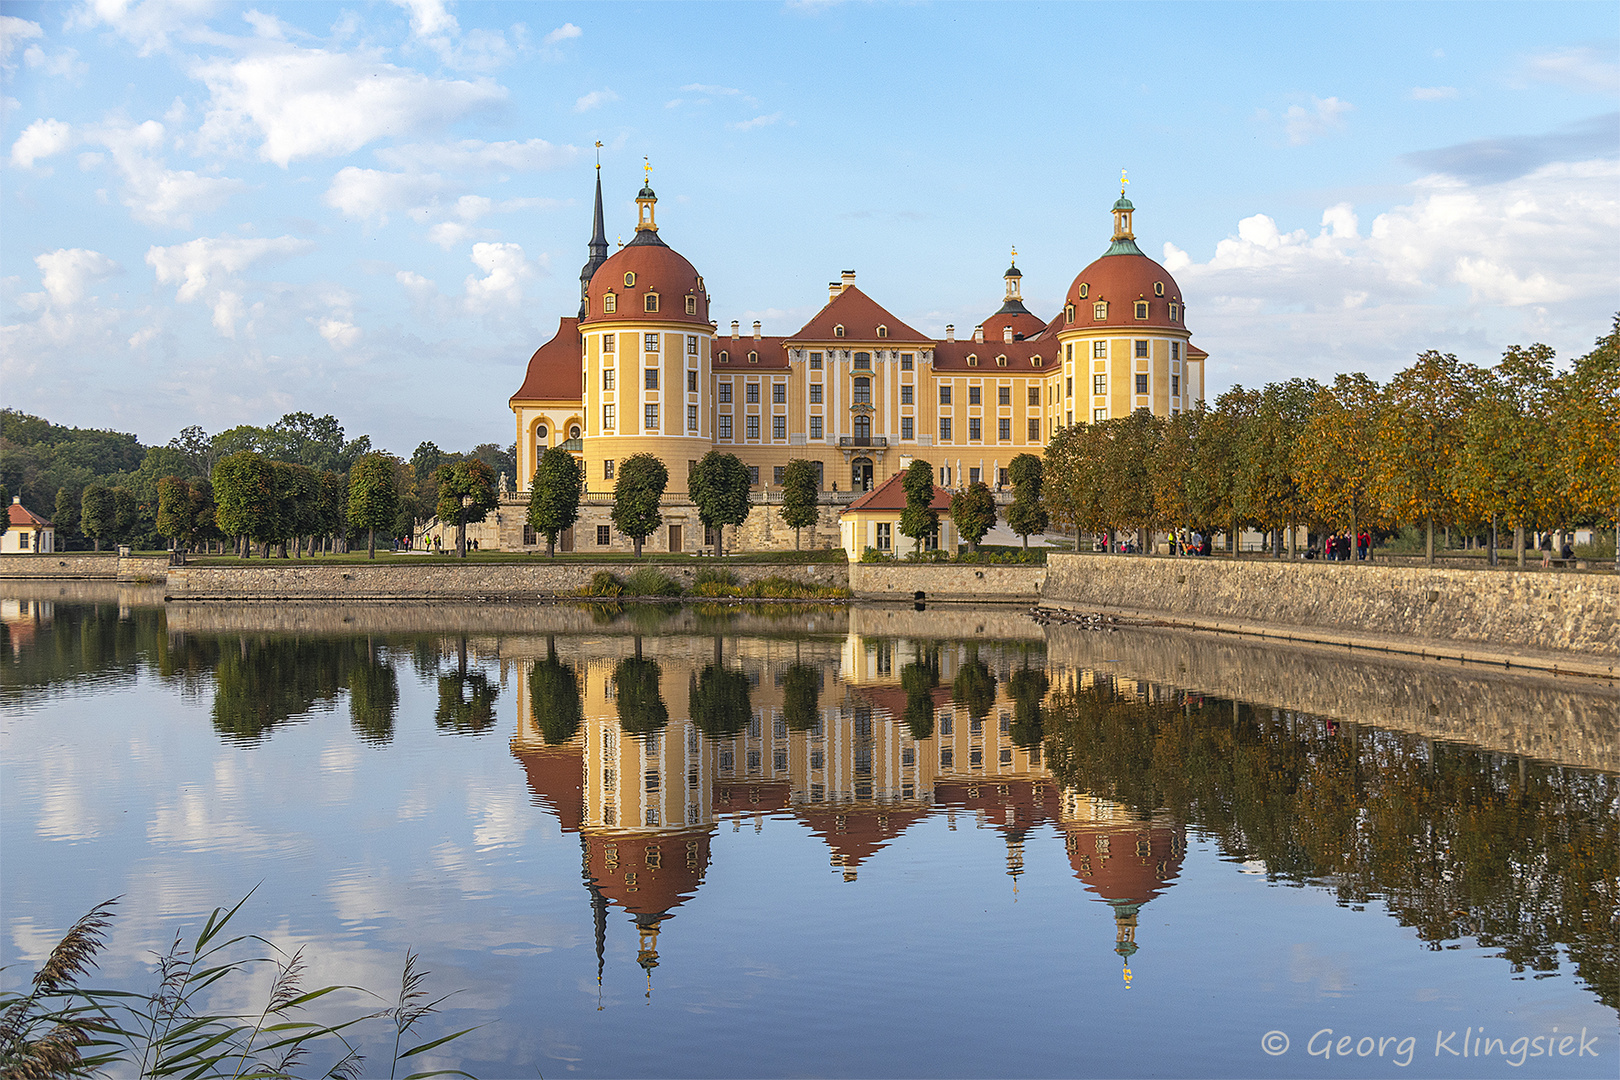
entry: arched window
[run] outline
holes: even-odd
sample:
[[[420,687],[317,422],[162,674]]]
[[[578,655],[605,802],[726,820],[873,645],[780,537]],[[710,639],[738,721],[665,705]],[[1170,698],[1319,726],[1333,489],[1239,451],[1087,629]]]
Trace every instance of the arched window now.
[[[1069,323],[1073,323],[1075,316],[1075,307],[1072,303],[1065,306],[1065,321]]]
[[[756,351],[750,351],[748,354],[748,360],[750,364],[758,364],[758,355]]]
[[[976,354],[970,354],[967,358],[967,365],[971,367],[978,367],[978,359]]]
[[[697,315],[697,298],[690,295],[686,297],[686,315]]]
[[[1007,367],[1007,357],[1004,355],[998,355],[997,360],[997,365],[1000,367]]]
[[[843,338],[845,335],[845,330],[844,325],[840,324],[835,326],[834,331],[834,336],[838,338]]]
[[[871,432],[871,418],[863,414],[855,417],[853,423],[853,433],[857,440],[866,440],[870,438]]]
[[[572,425],[569,430],[569,438],[576,440],[581,438],[581,428],[577,425]]]
[[[719,354],[719,362],[724,363],[729,363],[729,355],[727,350],[722,350]]]
[[[871,378],[862,376],[853,379],[853,404],[871,404]]]
[[[876,336],[879,338],[888,338],[888,328],[884,325],[879,325],[876,329]]]

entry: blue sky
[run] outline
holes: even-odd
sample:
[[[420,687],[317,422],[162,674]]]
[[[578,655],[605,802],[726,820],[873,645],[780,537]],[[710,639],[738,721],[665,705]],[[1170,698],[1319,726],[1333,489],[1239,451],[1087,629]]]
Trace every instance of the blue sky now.
[[[301,409],[331,413],[399,453],[428,438],[450,448],[513,438],[507,400],[530,353],[574,310],[588,230],[594,141],[601,149],[610,238],[632,231],[643,156],[651,159],[663,236],[706,275],[717,317],[790,333],[816,312],[841,269],[900,318],[927,332],[966,331],[998,307],[1009,248],[1016,244],[1028,305],[1049,316],[1076,275],[1106,247],[1121,168],[1129,170],[1139,242],[1180,281],[1195,342],[1211,353],[1208,389],[1360,369],[1382,380],[1427,347],[1490,364],[1508,344],[1547,341],[1565,357],[1586,351],[1620,308],[1620,4],[717,4],[230,3],[97,1],[0,5],[4,136],[0,164],[0,401],[60,422],[130,430],[159,443],[193,422],[212,431]]]

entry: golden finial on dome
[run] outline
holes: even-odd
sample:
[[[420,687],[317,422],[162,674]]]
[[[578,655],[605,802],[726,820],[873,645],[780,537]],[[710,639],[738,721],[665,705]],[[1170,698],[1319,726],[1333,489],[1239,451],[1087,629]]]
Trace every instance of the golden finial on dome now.
[[[1126,170],[1122,168],[1121,175],[1121,197],[1125,195],[1126,186],[1128,182]]]
[[[1016,265],[1016,258],[1017,254],[1015,245],[1011,250],[1011,259],[1012,265]]]
[[[1123,977],[1126,990],[1130,988],[1132,973],[1127,964],[1123,969]]]

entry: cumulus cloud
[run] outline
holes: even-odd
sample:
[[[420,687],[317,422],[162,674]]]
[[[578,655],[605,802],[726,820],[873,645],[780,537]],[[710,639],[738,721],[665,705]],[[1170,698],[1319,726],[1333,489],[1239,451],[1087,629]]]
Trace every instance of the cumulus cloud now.
[[[317,331],[335,349],[344,349],[352,346],[360,340],[363,331],[346,319],[333,316],[316,320]]]
[[[176,298],[182,302],[202,300],[211,304],[213,325],[223,336],[234,337],[236,323],[246,311],[238,277],[250,266],[264,258],[289,256],[311,250],[314,244],[288,235],[276,238],[203,237],[183,244],[166,247],[154,246],[147,252],[146,261],[153,268],[161,284],[177,283]]]
[[[285,167],[295,159],[351,153],[374,139],[436,128],[505,99],[506,90],[489,81],[443,80],[363,57],[314,49],[278,47],[237,60],[217,60],[201,64],[194,71],[211,92],[210,106],[199,134],[205,147],[228,147],[259,139],[258,157]]]
[[[554,46],[566,40],[582,37],[583,31],[576,24],[566,23],[561,26],[549,32],[543,40],[545,45]]]
[[[211,0],[89,0],[73,10],[66,22],[67,29],[96,29],[104,26],[138,47],[138,55],[145,56],[169,48],[169,36],[189,37],[201,30],[215,5]]]
[[[154,225],[189,227],[194,213],[206,213],[218,208],[232,195],[247,188],[239,179],[201,175],[191,170],[170,170],[162,159],[152,155],[164,144],[165,127],[155,120],[132,126],[105,125],[91,130],[86,138],[107,147],[124,183],[120,199],[138,221]]]
[[[513,243],[475,243],[471,255],[472,263],[486,276],[468,275],[465,282],[465,305],[471,313],[485,313],[500,307],[515,307],[522,301],[522,282],[533,275],[533,271],[525,257],[520,245]]]
[[[388,214],[419,206],[432,199],[447,186],[438,174],[390,172],[347,166],[336,174],[323,197],[324,202],[349,217],[386,223]]]
[[[1269,214],[1246,217],[1206,262],[1198,263],[1173,245],[1165,245],[1165,266],[1177,275],[1188,297],[1190,323],[1218,370],[1249,383],[1298,374],[1325,377],[1349,369],[1387,375],[1426,347],[1466,352],[1483,361],[1509,343],[1543,339],[1567,351],[1586,348],[1620,304],[1620,253],[1612,242],[1620,227],[1620,163],[1599,161],[1553,163],[1510,181],[1473,185],[1438,176],[1413,184],[1411,201],[1378,214],[1364,231],[1349,203],[1327,208],[1316,230],[1283,230]]]
[[[399,168],[457,171],[503,169],[515,171],[535,171],[559,168],[572,163],[578,156],[578,148],[571,146],[555,146],[542,139],[535,138],[525,141],[488,142],[472,139],[440,144],[410,144],[379,149],[376,154],[379,160]]]
[[[487,71],[509,62],[516,52],[502,34],[477,28],[464,36],[458,22],[441,0],[393,0],[397,5],[409,10],[412,36],[433,50],[445,64],[452,67]]]
[[[606,88],[590,92],[577,99],[574,108],[575,113],[582,113],[614,101],[620,100],[619,95],[610,89]]]
[[[41,254],[34,260],[41,272],[42,284],[52,305],[59,309],[69,308],[84,300],[89,284],[121,272],[121,267],[110,258],[96,251],[76,248],[58,250]]]
[[[1335,97],[1317,98],[1312,96],[1310,109],[1300,105],[1291,106],[1284,115],[1284,127],[1290,143],[1294,145],[1303,145],[1344,126],[1344,115],[1353,110],[1354,106]]]
[[[26,169],[31,169],[36,161],[53,156],[72,145],[72,130],[69,124],[53,119],[38,119],[25,128],[14,143],[10,152],[10,159],[13,164]]]
[[[1437,86],[1435,87],[1413,87],[1409,94],[1411,99],[1421,101],[1429,101],[1448,100],[1457,98],[1459,94],[1458,88],[1447,86]]]
[[[0,16],[0,67],[8,71],[13,68],[12,55],[24,40],[43,37],[43,31],[38,23],[13,16]]]
[[[1560,84],[1582,91],[1611,95],[1620,92],[1620,64],[1612,50],[1602,50],[1592,47],[1571,47],[1544,52],[1527,57],[1524,67],[1525,73],[1533,79]]]

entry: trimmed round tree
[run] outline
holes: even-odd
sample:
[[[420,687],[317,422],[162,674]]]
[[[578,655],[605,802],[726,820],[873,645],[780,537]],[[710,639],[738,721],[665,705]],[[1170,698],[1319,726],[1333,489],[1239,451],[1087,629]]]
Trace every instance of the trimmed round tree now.
[[[378,528],[391,528],[398,513],[399,493],[395,483],[395,468],[391,457],[378,451],[361,456],[350,469],[347,513],[349,522],[353,527],[366,529],[368,534],[368,558],[375,558],[375,533]]]
[[[558,536],[578,521],[583,478],[582,468],[572,454],[560,446],[551,446],[543,453],[531,482],[527,520],[536,533],[546,538],[549,556],[554,557]]]
[[[996,521],[996,506],[993,494],[983,480],[973,482],[965,492],[958,492],[953,496],[951,504],[951,515],[959,535],[968,542],[973,551],[977,552],[979,543]]]
[[[902,487],[906,496],[906,505],[901,516],[900,531],[915,542],[920,551],[927,537],[937,535],[939,528],[939,515],[931,506],[934,496],[933,471],[931,464],[924,459],[915,459],[902,474]]]
[[[1031,534],[1045,532],[1049,519],[1042,501],[1043,466],[1040,457],[1025,452],[1014,457],[1009,465],[1008,474],[1014,488],[1014,499],[1007,512],[1008,526],[1022,538],[1024,550],[1028,551],[1028,539]]]
[[[614,506],[611,517],[617,531],[633,540],[635,556],[640,557],[644,541],[663,523],[659,508],[668,480],[668,470],[660,459],[648,452],[631,456],[620,463],[614,487]]]
[[[705,526],[715,531],[715,556],[723,554],[723,527],[728,524],[741,526],[752,509],[749,494],[750,483],[747,467],[733,454],[710,451],[698,462],[689,475],[689,494]]]
[[[466,524],[483,521],[498,502],[495,486],[496,476],[488,464],[477,458],[467,458],[441,467],[435,473],[438,483],[438,497],[436,512],[441,522],[455,521],[457,530],[457,556],[466,558]]]
[[[783,522],[795,531],[795,549],[800,549],[800,532],[802,528],[815,526],[821,517],[818,504],[819,490],[819,476],[814,462],[803,459],[792,459],[785,467],[783,481],[783,503],[780,515]]]

